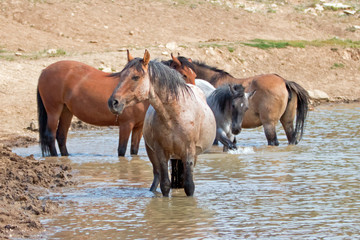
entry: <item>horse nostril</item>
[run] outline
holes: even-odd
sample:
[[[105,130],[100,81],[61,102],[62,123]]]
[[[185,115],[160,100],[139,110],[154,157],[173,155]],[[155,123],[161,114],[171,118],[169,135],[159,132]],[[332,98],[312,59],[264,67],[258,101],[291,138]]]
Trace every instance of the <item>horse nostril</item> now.
[[[233,134],[236,135],[240,133],[241,131],[241,129],[237,128],[233,128],[232,131]]]
[[[119,104],[118,99],[117,101],[115,98],[112,102],[112,105],[115,109]]]

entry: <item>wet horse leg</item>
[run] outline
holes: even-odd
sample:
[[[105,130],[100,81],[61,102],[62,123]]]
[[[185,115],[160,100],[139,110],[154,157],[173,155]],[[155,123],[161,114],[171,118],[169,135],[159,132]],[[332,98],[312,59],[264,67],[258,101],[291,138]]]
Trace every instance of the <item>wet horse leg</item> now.
[[[55,142],[58,124],[61,112],[62,112],[63,105],[60,106],[50,113],[48,113],[47,125],[49,133],[47,136],[48,140],[47,140],[49,147],[50,155],[53,156],[57,156],[57,151],[55,146]]]
[[[129,123],[121,123],[119,126],[119,139],[118,152],[118,156],[125,156],[126,151],[128,142],[132,128],[133,128],[133,124]]]
[[[70,127],[73,115],[66,106],[63,109],[60,117],[56,135],[56,137],[61,155],[63,156],[67,156],[69,155],[67,150],[66,143],[68,131]]]
[[[185,174],[184,181],[184,189],[187,196],[193,196],[194,191],[195,189],[195,185],[193,179],[193,175],[194,159],[194,155],[188,154],[187,158],[184,163]]]
[[[168,174],[168,158],[165,154],[163,149],[159,145],[155,146],[155,150],[152,150],[146,143],[146,148],[148,156],[153,166],[153,170],[154,178],[150,191],[151,191],[155,192],[160,180],[160,188],[163,195],[163,196],[167,197],[169,196],[170,188],[170,180]]]
[[[142,136],[142,132],[143,124],[141,124],[133,128],[132,132],[131,143],[131,147],[130,152],[132,155],[136,155],[138,154],[139,144]]]
[[[277,137],[275,125],[275,123],[271,122],[269,123],[267,123],[263,124],[265,135],[267,139],[268,143],[268,145],[273,146],[278,146],[279,144]]]
[[[169,159],[164,156],[162,149],[158,155],[159,162],[160,168],[160,186],[163,196],[168,197],[170,192],[171,184],[168,173],[168,161]]]
[[[150,191],[155,192],[160,182],[160,168],[158,160],[156,155],[150,147],[145,143],[145,147],[146,147],[147,154],[153,166],[153,173],[154,177],[153,182],[150,188]]]
[[[294,123],[297,107],[297,99],[296,97],[292,97],[292,98],[288,103],[285,111],[283,115],[281,116],[280,121],[285,131],[288,141],[289,144],[297,144],[296,134],[294,131]],[[292,92],[292,96],[296,96],[296,92]]]

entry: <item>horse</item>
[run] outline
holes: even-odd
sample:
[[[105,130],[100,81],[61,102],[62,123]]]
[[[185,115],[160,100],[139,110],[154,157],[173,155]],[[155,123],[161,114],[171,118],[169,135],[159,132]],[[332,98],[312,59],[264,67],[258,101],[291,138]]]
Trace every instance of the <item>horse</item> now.
[[[74,61],[60,61],[52,64],[43,70],[38,80],[37,93],[37,99],[40,143],[43,156],[57,156],[57,151],[55,145],[55,139],[57,140],[60,152],[63,157],[69,155],[66,145],[67,136],[71,121],[74,115],[84,122],[94,125],[101,126],[119,126],[119,135],[118,156],[124,156],[126,151],[129,137],[132,131],[131,144],[131,154],[137,154],[141,137],[144,118],[149,105],[148,101],[141,102],[124,110],[123,114],[115,115],[109,111],[107,102],[118,82],[117,73],[106,73],[83,63]]]
[[[216,124],[214,116],[206,101],[205,97],[201,90],[194,85],[190,84],[186,84],[182,77],[178,72],[155,60],[150,61],[150,54],[146,49],[143,58],[133,58],[128,51],[128,62],[124,69],[118,74],[118,83],[111,96],[108,101],[110,111],[116,114],[121,114],[125,108],[142,101],[149,100],[151,105],[146,113],[144,122],[143,133],[147,154],[152,164],[154,178],[150,190],[155,192],[160,182],[160,188],[163,196],[169,196],[170,186],[170,182],[168,174],[168,162],[170,158],[182,160],[184,171],[184,189],[187,196],[192,196],[195,189],[195,185],[193,179],[193,169],[196,163],[197,155],[205,151],[211,147],[216,135]]]
[[[243,85],[237,84],[239,85],[226,84],[214,90],[207,98],[207,102],[214,114],[216,121],[216,140],[221,142],[224,146],[223,151],[225,152],[231,149],[237,149],[236,144],[236,140],[235,135],[240,134],[241,130],[244,113],[248,110],[249,104],[249,99],[253,96],[255,92],[249,93],[245,93]]]
[[[256,93],[249,101],[249,108],[244,117],[242,125],[243,128],[255,128],[262,125],[267,139],[268,145],[275,146],[279,145],[276,132],[276,124],[280,121],[285,131],[288,143],[292,145],[298,144],[302,138],[308,111],[309,99],[309,94],[304,88],[295,82],[287,80],[276,74],[264,74],[242,79],[236,78],[224,71],[197,61],[193,61],[189,58],[178,56],[176,61],[171,61],[167,64],[176,69],[190,81],[196,77],[206,80],[216,87],[226,83],[241,84],[245,87],[246,92],[256,91]],[[294,127],[295,115],[296,116],[295,129]]]

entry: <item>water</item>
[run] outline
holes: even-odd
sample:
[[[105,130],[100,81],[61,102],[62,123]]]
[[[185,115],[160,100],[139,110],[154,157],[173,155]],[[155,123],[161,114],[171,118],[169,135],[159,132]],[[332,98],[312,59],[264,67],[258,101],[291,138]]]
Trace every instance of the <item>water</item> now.
[[[53,218],[41,220],[47,230],[41,238],[54,239],[191,239],[360,239],[360,104],[338,104],[331,106],[321,106],[310,112],[304,137],[300,144],[295,146],[288,146],[282,128],[278,126],[280,147],[267,147],[262,128],[249,130],[245,129],[238,137],[239,150],[228,154],[221,153],[221,147],[213,147],[210,153],[200,155],[194,172],[196,189],[194,197],[186,197],[182,189],[172,190],[169,198],[163,198],[159,192],[155,194],[149,191],[152,180],[152,167],[148,159],[142,141],[139,156],[117,158],[117,129],[106,129],[102,131],[75,132],[70,134],[68,146],[71,157],[47,158],[53,161],[63,161],[71,164],[80,182],[79,186],[64,189],[47,197],[62,200],[65,211]],[[13,149],[20,155],[34,154],[36,158],[42,159],[38,145],[32,147]]]

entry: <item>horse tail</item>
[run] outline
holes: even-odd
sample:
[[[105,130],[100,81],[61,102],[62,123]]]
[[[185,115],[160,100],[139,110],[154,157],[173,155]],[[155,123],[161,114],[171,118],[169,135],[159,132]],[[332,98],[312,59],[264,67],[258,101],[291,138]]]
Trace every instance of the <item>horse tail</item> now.
[[[293,144],[295,144],[299,143],[302,138],[305,126],[305,123],[307,116],[309,108],[309,102],[310,98],[308,92],[301,86],[295,82],[291,81],[285,80],[286,87],[289,93],[289,102],[293,96],[293,93],[295,93],[297,98],[297,102],[296,119],[295,128],[293,138]]]
[[[37,102],[38,116],[39,130],[39,134],[40,144],[43,157],[44,156],[50,155],[50,144],[51,134],[48,129],[47,125],[47,121],[48,119],[46,110],[39,92],[39,87],[37,90]]]

